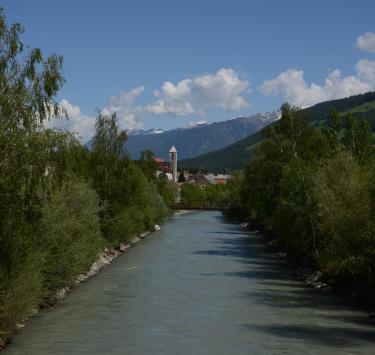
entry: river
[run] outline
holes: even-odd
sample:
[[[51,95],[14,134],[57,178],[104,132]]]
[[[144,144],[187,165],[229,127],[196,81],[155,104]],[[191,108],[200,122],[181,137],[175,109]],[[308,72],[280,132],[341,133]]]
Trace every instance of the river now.
[[[20,354],[24,355],[96,354],[147,355],[224,354],[375,354],[375,328],[365,313],[354,306],[351,302],[336,298],[332,294],[307,287],[293,277],[292,270],[282,265],[276,256],[266,250],[261,236],[249,233],[244,229],[225,220],[219,212],[207,211],[176,216],[164,225],[161,232],[155,232],[117,259],[97,276],[84,283],[65,300],[49,310],[32,319],[5,351],[3,355]]]

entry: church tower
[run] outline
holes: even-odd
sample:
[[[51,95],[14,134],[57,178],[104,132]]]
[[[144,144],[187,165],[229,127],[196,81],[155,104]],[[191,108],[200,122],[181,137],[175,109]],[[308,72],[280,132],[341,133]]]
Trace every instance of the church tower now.
[[[172,169],[172,173],[173,181],[176,182],[177,182],[178,177],[177,176],[177,151],[175,147],[173,146],[172,146],[169,152],[170,160],[170,164]]]

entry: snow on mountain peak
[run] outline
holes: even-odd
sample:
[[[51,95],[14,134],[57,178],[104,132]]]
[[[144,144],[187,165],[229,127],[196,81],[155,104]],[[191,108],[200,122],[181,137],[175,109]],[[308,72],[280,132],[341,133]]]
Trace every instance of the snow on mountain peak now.
[[[190,121],[187,126],[187,128],[193,128],[199,126],[206,125],[210,124],[210,122],[203,120],[199,121]]]

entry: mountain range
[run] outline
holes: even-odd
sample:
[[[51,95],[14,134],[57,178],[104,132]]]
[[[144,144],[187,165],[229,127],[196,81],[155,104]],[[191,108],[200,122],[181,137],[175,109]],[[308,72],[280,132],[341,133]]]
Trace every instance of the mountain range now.
[[[174,145],[178,152],[178,159],[186,159],[210,152],[224,147],[242,139],[259,130],[278,119],[280,114],[277,110],[272,112],[260,113],[247,117],[239,117],[229,120],[219,122],[207,123],[202,123],[190,128],[181,128],[165,131],[160,129],[142,130],[134,131],[129,133],[125,146],[127,153],[134,159],[139,159],[140,152],[147,149],[151,150],[155,156],[165,159],[169,159],[168,154],[170,147]]]
[[[179,166],[188,169],[197,169],[215,172],[229,172],[242,169],[249,160],[252,155],[257,144],[259,144],[262,138],[262,129],[238,141],[223,148],[192,158],[184,160],[179,162]],[[323,102],[307,108],[303,109],[307,114],[308,119],[311,124],[315,126],[323,126],[327,125],[329,119],[330,111],[332,107],[336,108],[342,116],[349,112],[353,113],[354,118],[359,119],[365,118],[369,121],[372,132],[375,132],[375,92],[370,92],[365,94],[357,95],[342,99]]]

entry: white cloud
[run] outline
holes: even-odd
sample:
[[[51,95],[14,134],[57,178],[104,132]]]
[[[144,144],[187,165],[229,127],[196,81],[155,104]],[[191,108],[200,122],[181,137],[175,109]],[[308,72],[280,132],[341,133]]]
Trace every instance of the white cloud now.
[[[109,114],[116,113],[119,121],[119,125],[121,129],[127,129],[131,130],[143,128],[143,124],[141,120],[144,110],[141,106],[134,107],[134,103],[137,98],[142,95],[144,91],[144,87],[143,86],[130,90],[132,91],[127,92],[121,92],[119,96],[113,96],[109,98],[108,105],[103,108],[102,111],[103,114]]]
[[[90,116],[88,115],[82,114],[80,108],[71,104],[68,100],[64,99],[59,102],[61,108],[68,114],[68,120],[64,117],[59,118],[55,118],[45,124],[46,128],[53,128],[51,127],[67,130],[72,132],[77,133],[82,142],[86,142],[91,139],[94,133],[95,129],[95,117]]]
[[[371,53],[375,53],[375,33],[369,32],[358,37],[356,43],[357,48],[363,51],[369,52]]]
[[[355,67],[357,74],[358,78],[364,82],[368,83],[368,85],[372,86],[372,89],[374,87],[375,79],[375,61],[371,61],[366,59],[362,59],[357,62],[357,63]]]
[[[242,79],[239,74],[232,69],[226,69],[222,68],[215,73],[181,80],[176,84],[165,82],[160,89],[154,92],[155,99],[149,104],[143,105],[135,105],[136,100],[143,94],[145,89],[142,85],[127,92],[122,92],[117,96],[110,97],[107,104],[101,111],[104,114],[116,113],[118,120],[121,129],[134,130],[144,128],[143,119],[145,115],[167,115],[177,117],[183,117],[191,114],[202,115],[206,109],[211,107],[218,108],[228,111],[237,111],[249,105],[243,95],[249,91],[250,84],[246,79]],[[60,102],[61,107],[66,110],[69,119],[54,119],[45,126],[66,129],[77,133],[83,142],[88,141],[93,135],[95,131],[95,117],[83,114],[78,106],[73,105],[65,99]],[[191,124],[204,124],[203,120]]]
[[[375,62],[365,59],[358,61],[355,67],[355,75],[346,76],[342,76],[341,72],[337,69],[331,72],[326,79],[323,85],[311,84],[307,84],[304,79],[304,71],[292,68],[280,74],[274,79],[264,81],[260,89],[264,95],[282,95],[286,100],[292,104],[303,107],[312,105],[322,101],[340,98],[375,90]]]
[[[246,79],[242,79],[239,74],[232,69],[228,69],[222,68],[215,73],[182,80],[175,84],[169,82],[165,82],[160,90],[154,92],[156,100],[147,106],[146,110],[150,113],[158,115],[186,116],[192,114],[204,114],[205,110],[210,107],[214,107],[223,109],[227,111],[237,111],[249,105],[243,96],[249,89],[250,84]]]
[[[119,96],[110,97],[107,105],[100,111],[104,114],[108,114],[117,113],[119,125],[121,129],[128,129],[130,130],[143,128],[143,124],[141,120],[144,111],[142,107],[134,107],[134,102],[144,91],[144,87],[139,87],[127,92],[121,92]],[[95,132],[95,125],[96,117],[83,114],[78,106],[75,106],[65,99],[62,99],[59,104],[62,110],[66,112],[68,119],[65,117],[55,118],[45,124],[45,127],[49,128],[53,127],[70,131],[78,134],[79,139],[84,143],[91,139]]]

